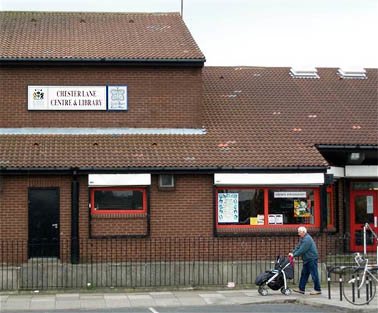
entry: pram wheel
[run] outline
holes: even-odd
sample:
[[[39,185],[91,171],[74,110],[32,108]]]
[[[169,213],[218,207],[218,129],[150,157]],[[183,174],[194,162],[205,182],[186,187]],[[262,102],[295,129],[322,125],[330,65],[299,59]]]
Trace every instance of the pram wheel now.
[[[266,287],[264,286],[259,286],[258,291],[260,295],[265,296],[268,294],[268,291]]]
[[[281,291],[281,293],[287,296],[291,295],[291,289],[289,288],[282,287],[280,291]]]

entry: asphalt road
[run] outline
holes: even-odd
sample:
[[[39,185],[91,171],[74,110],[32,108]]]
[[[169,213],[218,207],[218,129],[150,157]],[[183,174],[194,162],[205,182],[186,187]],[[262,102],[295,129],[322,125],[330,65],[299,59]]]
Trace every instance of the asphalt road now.
[[[108,309],[104,310],[104,309],[89,310],[85,309],[81,310],[73,309],[75,310],[59,310],[58,313],[253,313],[308,313],[339,313],[343,311],[328,308],[311,306],[299,304],[292,304],[289,303],[285,304],[259,304],[237,305],[206,306],[164,307],[136,308]],[[53,310],[51,311],[40,311],[37,313],[57,313]],[[12,313],[26,313],[25,311],[12,311]]]

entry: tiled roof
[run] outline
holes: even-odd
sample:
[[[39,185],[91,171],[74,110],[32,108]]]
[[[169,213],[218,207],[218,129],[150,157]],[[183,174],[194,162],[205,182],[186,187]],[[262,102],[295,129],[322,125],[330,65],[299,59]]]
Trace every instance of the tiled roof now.
[[[182,168],[203,169],[240,168],[249,169],[270,168],[325,167],[327,163],[317,149],[316,144],[331,145],[361,145],[378,146],[378,73],[377,69],[367,69],[367,79],[342,79],[336,74],[337,69],[318,69],[319,79],[304,79],[292,78],[289,74],[289,68],[227,67],[205,67],[203,71],[204,90],[203,123],[206,133],[195,135],[188,134],[176,135],[159,134],[78,135],[0,135],[0,167],[15,168],[67,168],[71,167],[111,169],[122,168]]]
[[[136,61],[141,60],[146,61],[157,60],[180,61],[190,60],[204,62],[204,56],[193,39],[189,31],[178,13],[93,13],[85,12],[81,13],[75,12],[0,12],[0,60],[93,60],[98,61],[102,60],[115,61],[123,60]]]
[[[290,150],[286,149],[288,143],[269,143],[246,141],[231,142],[206,135],[119,135],[115,136],[103,135],[84,135],[80,136],[70,135],[1,135],[0,140],[0,167],[15,168],[68,168],[72,167],[109,169],[120,168],[231,168],[270,167],[315,166],[324,166],[325,162],[315,148],[303,146],[294,142],[290,144]],[[272,151],[280,151],[276,157],[272,155]],[[305,157],[297,151],[308,153]],[[294,154],[291,149],[296,150]]]
[[[214,131],[221,137],[230,140],[264,141],[266,144],[287,139],[288,149],[290,140],[312,146],[316,144],[371,145],[378,145],[378,69],[367,69],[367,79],[341,79],[337,74],[337,68],[318,68],[319,79],[293,78],[289,75],[290,68],[234,67],[206,67],[204,71],[205,95],[205,111],[208,129]],[[219,118],[214,118],[214,113]]]

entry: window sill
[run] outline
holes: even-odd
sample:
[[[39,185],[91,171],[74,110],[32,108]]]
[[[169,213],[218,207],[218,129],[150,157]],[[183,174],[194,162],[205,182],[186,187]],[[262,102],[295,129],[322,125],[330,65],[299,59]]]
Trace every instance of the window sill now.
[[[147,213],[100,213],[96,214],[91,214],[91,218],[94,219],[136,219],[145,218],[147,217]]]
[[[234,235],[237,236],[250,235],[273,234],[297,235],[297,226],[293,226],[295,227],[283,227],[277,228],[279,227],[257,228],[259,227],[253,228],[217,228],[216,231],[217,235],[225,235],[230,236]],[[320,231],[320,227],[310,227],[306,226],[307,229],[309,233],[315,233]],[[300,226],[299,224],[298,227]]]

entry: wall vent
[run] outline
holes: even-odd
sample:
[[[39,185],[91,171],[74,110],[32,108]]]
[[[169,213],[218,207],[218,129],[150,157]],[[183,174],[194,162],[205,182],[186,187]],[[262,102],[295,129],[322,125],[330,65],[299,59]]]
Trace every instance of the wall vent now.
[[[159,187],[162,188],[171,188],[175,187],[174,180],[174,175],[170,174],[162,174],[160,175],[159,176]]]
[[[291,77],[296,78],[305,78],[318,79],[320,78],[317,72],[317,69],[315,68],[292,68],[291,67],[290,72]]]
[[[345,79],[367,79],[366,69],[349,69],[343,68],[345,69],[339,68],[337,72],[337,74],[340,78]]]

